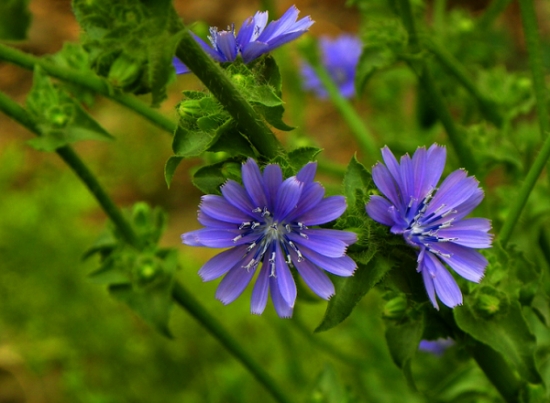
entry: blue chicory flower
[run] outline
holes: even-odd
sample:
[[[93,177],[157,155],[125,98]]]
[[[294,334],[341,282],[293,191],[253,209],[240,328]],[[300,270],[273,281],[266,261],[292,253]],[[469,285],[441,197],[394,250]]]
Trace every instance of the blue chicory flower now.
[[[323,65],[332,79],[337,85],[342,95],[346,98],[352,98],[355,94],[355,82],[356,69],[362,50],[362,44],[358,37],[348,34],[344,34],[336,38],[332,39],[323,36],[320,40],[321,60]],[[301,73],[303,80],[303,89],[313,91],[320,98],[325,99],[328,97],[328,93],[309,63],[303,62],[301,68]]]
[[[226,30],[220,30],[216,27],[211,27],[209,36],[210,46],[197,36],[193,34],[195,39],[203,49],[217,62],[233,62],[240,53],[244,62],[248,63],[284,44],[304,34],[314,22],[309,15],[297,21],[299,11],[295,6],[291,6],[280,19],[268,23],[268,12],[257,12],[253,17],[249,17],[243,24],[237,36],[233,25]],[[173,62],[177,74],[189,73],[191,71],[175,56]]]
[[[385,164],[377,163],[371,171],[375,184],[385,197],[372,195],[366,207],[367,212],[375,221],[391,227],[391,233],[402,235],[407,243],[417,250],[417,271],[421,273],[429,297],[434,307],[438,309],[436,294],[443,304],[450,307],[462,304],[462,294],[454,278],[445,267],[444,262],[463,278],[477,283],[482,279],[487,262],[486,258],[473,248],[491,248],[492,237],[490,220],[482,218],[463,219],[483,200],[484,193],[478,186],[478,181],[461,168],[453,172],[436,188],[444,168],[446,157],[446,148],[434,144],[427,150],[423,147],[417,149],[412,158],[408,155],[402,156],[399,163],[387,146],[381,150]]]
[[[344,231],[311,227],[329,222],[339,217],[347,209],[344,196],[324,197],[324,189],[319,182],[313,182],[317,163],[308,163],[296,175],[283,181],[281,168],[276,164],[267,165],[262,173],[254,159],[248,159],[242,167],[243,186],[230,179],[221,188],[222,196],[212,195],[203,195],[197,219],[205,228],[182,234],[183,244],[216,248],[230,248],[211,258],[200,270],[199,274],[205,282],[224,276],[217,289],[215,297],[225,304],[233,302],[244,290],[258,271],[251,299],[251,313],[260,315],[265,309],[269,293],[279,317],[291,317],[297,294],[296,285],[290,268],[294,267],[303,280],[316,294],[325,299],[331,298],[335,291],[332,282],[324,271],[340,276],[352,276],[357,264],[346,254],[347,246],[357,241],[356,234]]]
[[[419,350],[433,354],[439,356],[441,356],[447,349],[455,344],[454,340],[450,338],[440,338],[436,340],[422,340],[419,344]]]

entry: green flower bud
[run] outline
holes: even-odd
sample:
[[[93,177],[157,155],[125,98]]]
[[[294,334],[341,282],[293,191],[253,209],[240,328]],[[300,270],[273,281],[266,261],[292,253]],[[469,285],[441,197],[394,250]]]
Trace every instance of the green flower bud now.
[[[131,85],[139,78],[141,71],[141,63],[138,63],[137,61],[125,54],[121,54],[115,61],[111,66],[109,72],[108,79],[114,86],[119,87],[125,87]]]
[[[476,306],[477,310],[484,315],[491,316],[495,314],[500,310],[501,306],[501,302],[499,298],[493,295],[483,294],[477,299]]]
[[[407,299],[404,295],[400,295],[388,301],[385,305],[383,311],[383,317],[387,319],[392,319],[397,320],[401,319],[404,315],[407,309]]]
[[[201,105],[199,100],[185,100],[178,105],[178,114],[183,118],[193,118],[195,119],[203,116],[203,109]]]

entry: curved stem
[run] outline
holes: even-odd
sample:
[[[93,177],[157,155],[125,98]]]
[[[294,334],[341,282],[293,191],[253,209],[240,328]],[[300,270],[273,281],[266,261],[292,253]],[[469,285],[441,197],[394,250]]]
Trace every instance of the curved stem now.
[[[538,33],[538,26],[532,0],[519,0],[523,26],[525,34],[533,80],[537,109],[537,114],[542,138],[546,137],[541,150],[530,168],[519,192],[518,196],[514,200],[507,218],[499,235],[499,240],[505,247],[518,220],[531,192],[534,187],[550,156],[550,121],[547,109],[546,89],[540,44]]]
[[[102,95],[110,99],[127,107],[145,118],[158,127],[170,133],[175,131],[177,125],[169,119],[165,117],[134,97],[116,92],[107,81],[97,76],[71,69],[58,66],[51,62],[28,54],[0,43],[0,59],[17,65],[27,69],[33,70],[35,65],[39,65],[51,76],[67,82],[79,85]]]
[[[320,64],[318,60],[314,60],[310,57],[308,60],[312,68],[318,77],[328,94],[330,99],[344,119],[363,151],[374,160],[379,153],[379,150],[375,143],[372,135],[361,118],[348,100],[342,96],[338,87],[325,68]]]
[[[472,153],[469,148],[463,141],[463,137],[456,125],[448,109],[442,96],[437,88],[435,81],[425,61],[421,56],[412,63],[418,63],[417,69],[413,68],[419,77],[420,83],[428,95],[432,102],[432,107],[437,114],[446,131],[450,141],[459,159],[461,165],[468,170],[471,174],[475,174],[477,170],[477,165]],[[398,0],[401,18],[406,29],[409,34],[409,42],[410,48],[413,53],[418,55],[422,50],[410,4],[408,0]]]
[[[505,9],[512,0],[493,0],[489,6],[478,20],[477,23],[477,28],[481,30],[485,30],[489,28],[493,22]]]
[[[497,104],[483,95],[478,89],[469,76],[468,72],[466,70],[454,56],[443,47],[431,40],[425,40],[424,44],[436,57],[443,66],[448,69],[470,94],[476,99],[485,118],[491,122],[497,127],[501,127],[503,123],[503,118],[497,108]]]
[[[223,345],[232,353],[273,396],[279,403],[290,403],[290,401],[266,372],[246,352],[227,332],[179,283],[175,281],[173,291],[173,297],[175,301],[188,311]],[[129,244],[137,248],[141,247],[137,236],[120,211],[85,164],[69,146],[59,148],[56,152],[71,168],[84,183],[96,199],[105,212]],[[0,91],[0,110],[35,134],[40,136],[40,131],[35,123],[26,110]]]
[[[272,395],[277,402],[284,403],[290,403],[291,401],[258,363],[253,360],[237,341],[231,337],[225,329],[220,325],[218,321],[207,312],[182,285],[176,282],[174,286],[172,295],[175,301],[192,315],[197,320],[237,359],[241,362]]]
[[[201,48],[193,38],[188,30],[184,30],[175,54],[203,83],[224,107],[237,123],[257,150],[264,156],[270,159],[284,152],[280,143],[261,117],[255,111],[233,84],[226,74]]]

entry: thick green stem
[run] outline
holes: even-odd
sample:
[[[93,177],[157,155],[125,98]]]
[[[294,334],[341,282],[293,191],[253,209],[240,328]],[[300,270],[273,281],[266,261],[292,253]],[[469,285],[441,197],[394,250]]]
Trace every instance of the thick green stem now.
[[[537,22],[532,0],[519,0],[523,25],[529,56],[530,65],[532,73],[537,107],[537,113],[541,135],[545,140],[539,154],[530,168],[519,192],[517,197],[513,199],[513,203],[498,238],[504,247],[506,245],[518,220],[531,192],[534,187],[550,156],[550,124],[547,106],[546,89]]]
[[[260,365],[256,363],[236,341],[230,337],[227,332],[180,284],[176,282],[173,291],[173,296],[177,303],[187,310],[225,347],[256,377],[279,403],[290,403],[289,399],[285,397],[281,390]],[[118,208],[101,186],[95,177],[70,146],[65,146],[57,150],[58,155],[63,159],[84,183],[127,242],[138,249],[141,247],[137,236]],[[35,134],[41,135],[40,131],[31,116],[19,105],[0,91],[0,110]]]
[[[342,96],[338,87],[325,68],[320,64],[318,60],[314,60],[310,56],[308,60],[311,64],[311,66],[326,90],[332,102],[346,122],[355,138],[366,155],[374,159],[378,156],[379,150],[375,143],[373,136],[367,128],[363,121],[347,99]]]
[[[70,146],[65,146],[56,150],[57,154],[65,161],[83,182],[93,195],[124,238],[129,244],[137,248],[140,246],[138,239],[134,232],[118,208],[103,189],[95,177]],[[13,101],[7,96],[0,91],[0,110],[18,122],[36,135],[40,137],[40,132],[32,118],[28,114],[25,109]]]
[[[173,297],[175,301],[185,309],[197,320],[229,351],[241,362],[272,395],[277,402],[284,403],[290,403],[291,401],[265,371],[263,366],[254,361],[235,339],[233,339],[217,320],[208,313],[180,283],[175,283],[173,291]]]
[[[224,107],[235,120],[257,150],[264,156],[271,159],[284,152],[280,143],[264,121],[255,111],[238,90],[227,75],[201,48],[193,38],[187,29],[183,34],[176,52],[177,57],[196,75]]]
[[[501,14],[512,0],[493,0],[489,6],[478,20],[477,23],[477,28],[480,30],[485,30],[489,28],[497,17]]]
[[[520,383],[509,367],[507,363],[501,355],[485,344],[473,340],[468,349],[470,353],[487,377],[493,384],[507,403],[518,403],[520,400]]]
[[[0,59],[17,65],[27,69],[33,70],[35,65],[39,65],[51,76],[70,83],[76,84],[109,98],[116,102],[121,104],[132,110],[145,118],[158,127],[170,133],[175,132],[176,124],[134,97],[119,93],[112,88],[106,80],[90,74],[76,70],[62,67],[43,59],[25,53],[13,48],[0,44]]]
[[[451,143],[459,159],[461,165],[474,175],[477,169],[477,165],[472,153],[469,148],[463,141],[463,137],[456,125],[448,109],[442,96],[436,86],[435,81],[424,59],[420,56],[412,62],[416,65],[415,72],[419,75],[420,84],[427,93],[432,103],[431,105],[444,127]],[[418,56],[422,50],[410,4],[408,0],[397,0],[400,10],[400,14],[404,25],[409,35],[409,43],[411,51]]]
[[[426,40],[424,43],[427,48],[434,54],[440,63],[452,73],[455,77],[464,87],[476,99],[485,118],[498,127],[502,126],[503,122],[503,118],[498,109],[498,105],[481,93],[470,77],[467,71],[453,55],[444,48],[432,40]]]

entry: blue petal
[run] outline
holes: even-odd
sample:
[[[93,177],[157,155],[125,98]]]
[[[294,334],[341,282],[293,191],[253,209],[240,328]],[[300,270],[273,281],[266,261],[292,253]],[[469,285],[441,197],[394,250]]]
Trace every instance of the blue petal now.
[[[452,243],[472,248],[487,248],[491,247],[492,239],[493,235],[487,232],[491,229],[490,220],[482,218],[472,218],[453,222],[451,227],[442,229],[437,232],[437,236],[447,238],[453,239]]]
[[[274,206],[278,190],[283,182],[283,178],[281,169],[279,165],[275,164],[268,164],[264,169],[263,175],[265,188],[264,188],[267,200],[270,206]]]
[[[268,297],[269,273],[269,268],[266,261],[267,257],[264,261],[264,265],[260,271],[258,276],[252,293],[251,302],[251,313],[258,315],[262,314],[265,309],[267,303]]]
[[[320,269],[313,264],[305,260],[298,262],[297,258],[293,258],[294,265],[304,281],[313,292],[323,299],[328,299],[335,294],[335,290],[334,285],[326,274]]]
[[[200,210],[212,218],[231,223],[240,224],[249,220],[251,215],[243,213],[243,212],[232,205],[225,199],[223,197],[215,195],[204,195],[201,199]]]
[[[225,30],[217,32],[216,37],[216,44],[218,49],[223,56],[226,62],[230,62],[235,60],[237,55],[237,46],[235,38],[233,31],[227,31]]]
[[[224,198],[231,204],[247,215],[253,217],[259,218],[261,216],[257,213],[253,213],[253,210],[257,207],[253,205],[253,204],[247,192],[241,185],[236,182],[232,180],[228,180],[221,188],[221,191]]]
[[[310,162],[307,164],[302,168],[300,170],[296,175],[297,179],[305,184],[308,184],[313,182],[316,172],[317,166],[317,162]]]
[[[344,196],[332,196],[324,199],[315,206],[315,207],[298,217],[299,221],[306,225],[320,225],[332,221],[341,216],[346,209],[346,202]]]
[[[198,272],[199,276],[205,281],[211,281],[223,275],[236,265],[240,266],[247,248],[247,245],[241,245],[241,246],[229,249],[220,253],[209,260]]]
[[[253,159],[249,158],[242,168],[242,178],[245,188],[249,195],[254,205],[259,208],[268,207],[264,189],[264,184],[262,176],[259,168],[257,164]]]
[[[369,200],[368,204],[366,205],[366,209],[367,213],[371,218],[380,223],[388,226],[392,226],[399,223],[394,222],[393,215],[389,212],[392,205],[389,201],[382,197],[377,195],[372,195]]]
[[[192,246],[201,246],[217,248],[222,248],[231,247],[253,242],[257,236],[256,234],[250,234],[242,238],[236,239],[243,232],[239,230],[228,230],[218,229],[205,228],[194,231],[188,232],[182,235],[182,239],[183,243]]]
[[[347,248],[347,244],[340,240],[331,236],[330,234],[323,234],[323,229],[316,233],[307,233],[307,239],[294,232],[287,234],[287,237],[299,246],[304,244],[308,247],[321,255],[333,258],[342,257],[345,253]],[[301,232],[305,234],[305,231]]]
[[[243,48],[242,53],[243,62],[248,63],[256,59],[262,55],[268,52],[270,48],[267,43],[255,41],[250,43]]]
[[[314,182],[305,186],[302,190],[301,197],[297,205],[296,209],[287,216],[287,221],[293,221],[297,219],[318,205],[324,197],[325,191],[321,184]]]
[[[417,271],[421,272],[426,290],[429,298],[435,308],[439,310],[439,308],[435,294],[435,289],[433,279],[428,268],[426,266],[424,257],[427,253],[424,248],[420,253],[419,260],[419,265]]]
[[[174,56],[172,62],[173,65],[177,74],[184,74],[189,73],[191,72],[185,64],[178,58]]]
[[[400,167],[398,162],[393,154],[386,145],[381,151],[386,168],[387,167],[389,175],[393,178],[396,188],[400,191],[404,190],[404,185],[402,184],[401,179]],[[401,202],[395,203],[397,206],[401,206],[404,200],[401,197]],[[393,202],[394,202],[394,199],[390,198],[389,195],[385,195]],[[373,180],[374,178],[374,168],[373,170]]]
[[[331,258],[321,255],[301,244],[300,246],[300,250],[304,257],[320,268],[338,276],[346,277],[352,275],[357,266],[355,262],[347,255],[337,258]]]
[[[398,181],[397,183],[387,167],[380,163],[377,163],[372,169],[372,176],[373,180],[377,187],[382,193],[385,196],[389,199],[396,208],[401,209],[403,204],[401,197],[400,198],[401,190],[398,186]]]
[[[198,216],[198,220],[203,226],[212,228],[225,229],[234,229],[237,227],[235,223],[230,223],[225,221],[221,221],[212,217],[211,217],[204,212],[199,210]]]
[[[425,267],[429,272],[434,284],[436,293],[442,303],[451,308],[462,304],[462,294],[455,280],[452,276],[437,258],[430,253],[425,253]]]
[[[486,267],[488,263],[487,259],[476,250],[452,243],[453,242],[447,242],[445,243],[438,243],[433,247],[443,254],[439,257],[444,261],[455,271],[461,276],[466,279],[475,282],[481,281]],[[446,257],[445,255],[450,255],[450,257]]]
[[[208,55],[218,62],[224,62],[223,58],[220,54],[220,53],[215,50],[194,33],[191,31],[189,31],[195,40]]]
[[[234,266],[227,274],[220,283],[216,291],[216,298],[226,305],[234,301],[239,296],[240,296],[251,280],[254,275],[255,270],[248,270],[239,266]]]
[[[292,317],[293,309],[284,299],[279,291],[277,279],[274,277],[269,277],[269,287],[272,300],[274,306],[277,313],[279,317],[284,318],[288,318]]]
[[[278,287],[282,297],[290,307],[294,307],[295,299],[296,301],[297,291],[295,281],[282,253],[281,248],[278,243],[275,248],[275,276],[277,279]]]
[[[301,192],[303,187],[303,183],[297,180],[296,177],[290,177],[283,182],[277,193],[274,209],[274,217],[278,220],[283,220],[292,211],[296,209],[298,201],[300,200]]]

